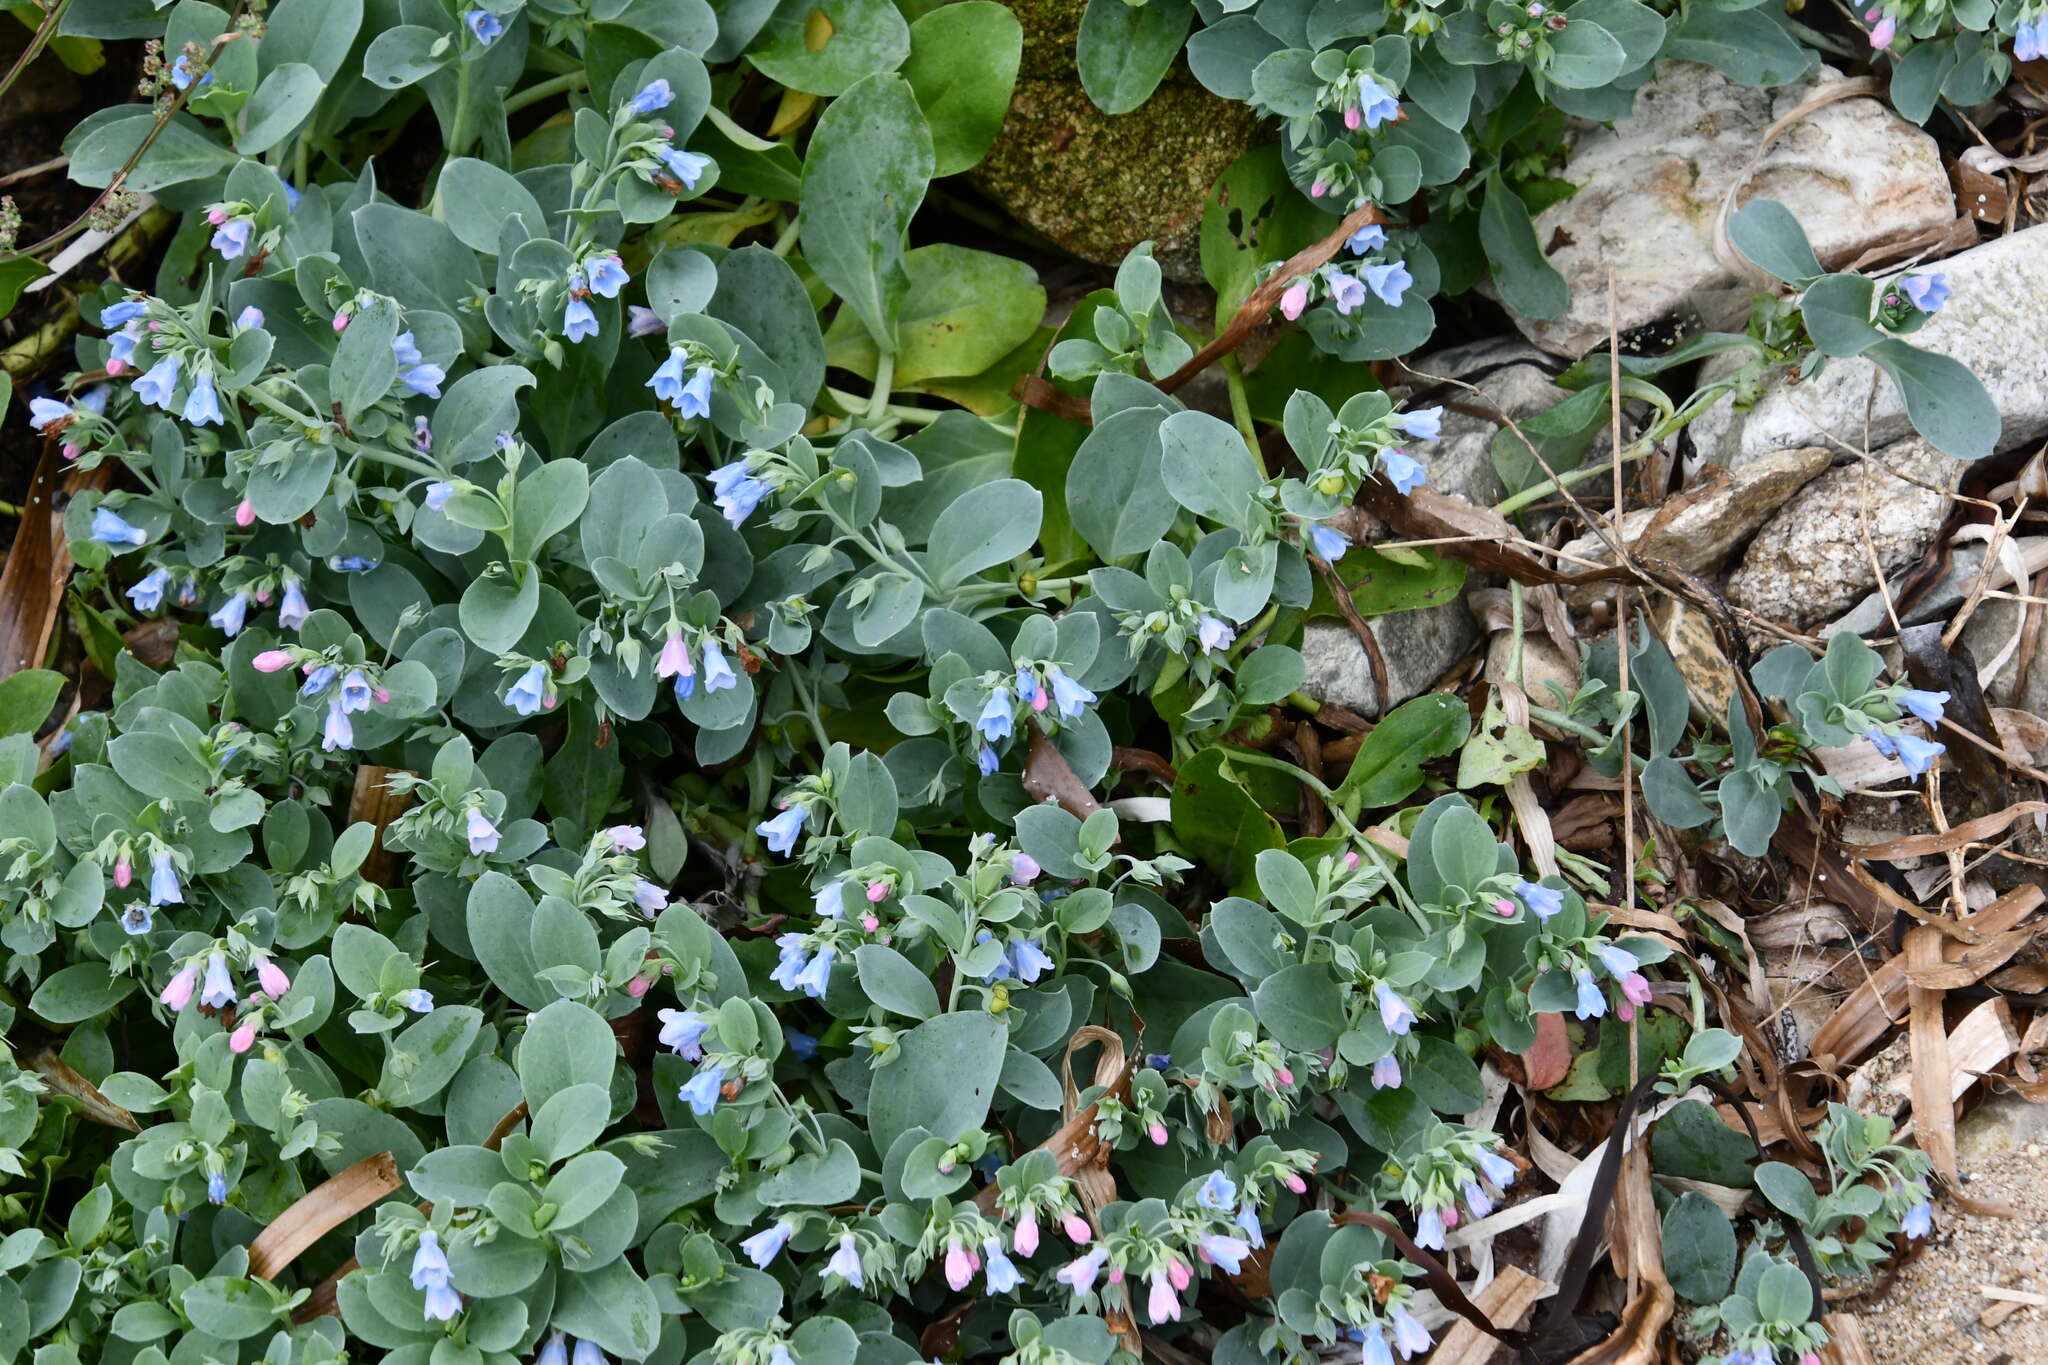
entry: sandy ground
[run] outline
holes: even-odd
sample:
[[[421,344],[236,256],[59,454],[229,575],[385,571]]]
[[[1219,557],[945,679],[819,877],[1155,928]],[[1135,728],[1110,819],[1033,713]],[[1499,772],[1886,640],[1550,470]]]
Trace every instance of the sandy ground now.
[[[1945,1201],[1938,1205],[1935,1231],[1926,1250],[1879,1300],[1839,1305],[1858,1314],[1876,1365],[2048,1365],[2048,1305],[1999,1302],[1983,1292],[1990,1287],[2021,1291],[2048,1299],[2048,1136],[2040,1132],[2042,1116],[2031,1116],[2017,1124],[1999,1124],[1996,1130],[1960,1134],[1966,1193],[1974,1199],[2009,1206],[2017,1216],[2009,1218],[1970,1214]]]

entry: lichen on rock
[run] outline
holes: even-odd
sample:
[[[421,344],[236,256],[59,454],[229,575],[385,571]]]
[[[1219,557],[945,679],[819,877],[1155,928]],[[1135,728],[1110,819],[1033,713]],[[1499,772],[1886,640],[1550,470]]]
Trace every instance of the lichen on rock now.
[[[1002,132],[973,176],[977,184],[1008,211],[1069,252],[1099,264],[1114,265],[1137,243],[1153,240],[1165,274],[1184,283],[1200,279],[1198,237],[1204,204],[1214,180],[1251,145],[1257,119],[1245,105],[1220,99],[1201,87],[1180,59],[1148,101],[1127,115],[1109,116],[1094,106],[1080,83],[1074,53],[1083,0],[1020,0],[1012,6],[1025,31],[1019,76]]]

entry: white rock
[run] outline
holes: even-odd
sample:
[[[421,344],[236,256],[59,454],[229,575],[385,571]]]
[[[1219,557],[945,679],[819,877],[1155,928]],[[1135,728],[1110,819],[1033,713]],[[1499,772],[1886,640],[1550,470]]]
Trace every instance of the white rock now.
[[[1440,606],[1374,617],[1367,622],[1381,648],[1387,667],[1389,708],[1422,693],[1480,642],[1480,628],[1462,598]],[[1306,625],[1302,647],[1307,672],[1302,691],[1315,698],[1342,706],[1370,719],[1380,712],[1367,652],[1347,623],[1318,620]]]
[[[1930,267],[1945,274],[1954,292],[1947,305],[1907,341],[1951,357],[1969,367],[1986,387],[2003,420],[1998,449],[2009,449],[2048,437],[2048,347],[2040,343],[2048,325],[2048,225],[2019,232],[1947,258]],[[1748,413],[1738,413],[1725,398],[1689,426],[1695,450],[1708,459],[1736,465],[1769,451],[1815,444],[1824,430],[1842,441],[1862,445],[1867,408],[1871,450],[1912,433],[1898,389],[1867,360],[1831,360],[1819,376],[1792,385],[1776,375]],[[1726,371],[1710,362],[1703,372],[1711,377]]]
[[[1943,522],[1949,498],[1939,489],[1953,489],[1964,466],[1914,438],[1879,452],[1869,467],[1859,460],[1830,470],[1801,489],[1758,532],[1726,586],[1729,599],[1779,623],[1801,628],[1835,617],[1877,586],[1871,563],[1871,548],[1888,575],[1922,554]],[[1911,476],[1915,483],[1889,473],[1893,467]]]
[[[1607,272],[1614,274],[1618,330],[1625,332],[1670,318],[1689,322],[1707,295],[1744,283],[1737,263],[1716,258],[1713,228],[1725,194],[1741,179],[1768,125],[1839,74],[1824,67],[1815,83],[1766,92],[1738,85],[1710,66],[1676,61],[1661,63],[1626,120],[1580,131],[1563,174],[1581,189],[1536,217],[1536,238],[1572,288],[1567,312],[1548,322],[1516,317],[1517,328],[1544,349],[1575,357],[1603,343],[1608,334]],[[1774,198],[1795,212],[1825,262],[1841,263],[1868,250],[1953,221],[1957,210],[1934,140],[1871,97],[1838,100],[1811,113],[1777,139],[1741,190],[1739,199]]]
[[[1695,573],[1718,568],[1746,538],[1782,507],[1794,493],[1829,467],[1832,455],[1823,447],[1808,447],[1774,454],[1733,471],[1716,470],[1678,496],[1687,500],[1675,508],[1668,505],[1627,511],[1622,520],[1623,538],[1633,554],[1667,560]],[[1581,560],[1611,565],[1613,557],[1604,538],[1589,534],[1566,544],[1560,554],[1566,564],[1576,568]],[[1566,601],[1582,607],[1599,597],[1612,596],[1612,585],[1595,584],[1563,588]]]
[[[1497,420],[1459,409],[1484,409],[1489,404],[1518,421],[1545,410],[1570,396],[1551,381],[1557,361],[1517,338],[1499,337],[1441,351],[1411,362],[1409,372],[1417,380],[1413,392],[1430,392],[1429,401],[1446,406],[1437,441],[1414,443],[1409,452],[1426,465],[1430,487],[1462,497],[1479,506],[1492,506],[1507,495],[1491,457],[1490,444],[1501,425]],[[1478,389],[1484,398],[1454,386],[1431,385],[1431,377],[1463,380]]]

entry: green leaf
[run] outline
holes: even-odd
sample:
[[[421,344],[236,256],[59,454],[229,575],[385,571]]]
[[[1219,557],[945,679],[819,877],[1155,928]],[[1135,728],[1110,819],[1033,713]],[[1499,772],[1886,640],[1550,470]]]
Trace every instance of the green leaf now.
[[[1697,787],[1681,763],[1668,755],[1661,755],[1649,761],[1640,776],[1644,798],[1658,820],[1677,829],[1691,829],[1709,823],[1715,812],[1700,798]]]
[[[1449,1039],[1425,1035],[1418,1037],[1414,1061],[1403,1070],[1406,1082],[1431,1109],[1442,1114],[1461,1115],[1477,1109],[1484,1100],[1484,1086],[1477,1063]]]
[[[875,1073],[869,1095],[870,1132],[877,1150],[887,1151],[901,1134],[918,1126],[949,1140],[983,1124],[1000,1076],[1008,1031],[998,1017],[980,1012],[943,1015],[920,1024],[901,1038],[899,1057]]]
[[[1746,1137],[1725,1125],[1710,1106],[1698,1100],[1683,1100],[1659,1120],[1652,1134],[1651,1151],[1655,1169],[1662,1174],[1740,1188],[1753,1184],[1750,1166],[1756,1152]]]
[[[1168,414],[1164,407],[1121,409],[1095,425],[1074,453],[1064,482],[1066,512],[1073,527],[1102,560],[1124,560],[1148,552],[1170,528],[1179,508],[1163,480],[1160,429]]]
[[[581,1003],[559,999],[534,1015],[519,1046],[516,1066],[529,1110],[538,1110],[555,1094],[574,1085],[588,1084],[609,1088],[618,1044],[603,1018]]]
[[[1184,0],[1154,0],[1135,6],[1120,0],[1089,0],[1079,27],[1075,56],[1082,87],[1092,102],[1107,115],[1125,115],[1148,100],[1179,54],[1193,16],[1193,7]]]
[[[1160,425],[1161,465],[1169,492],[1189,511],[1242,531],[1249,530],[1261,477],[1257,465],[1242,436],[1233,425],[1204,412],[1191,410],[1173,413]]]
[[[1265,1029],[1283,1046],[1299,1051],[1317,1051],[1333,1045],[1344,1028],[1344,996],[1326,963],[1300,963],[1285,968],[1265,978],[1253,994],[1254,1010]]]
[[[1898,387],[1915,430],[1933,446],[1956,459],[1974,462],[1988,457],[1996,450],[2002,428],[2001,413],[1972,369],[1950,357],[1889,337],[1868,347],[1862,354],[1882,367]]]
[[[123,181],[125,189],[148,192],[228,173],[239,158],[207,134],[193,117],[181,113],[171,118]],[[150,106],[123,106],[107,120],[82,122],[65,141],[64,150],[71,159],[69,174],[74,183],[93,188],[105,188],[132,157],[155,123]]]
[[[443,1005],[414,1022],[397,1035],[387,1056],[378,1089],[392,1104],[403,1107],[416,1106],[436,1096],[446,1087],[462,1064],[482,1024],[482,1012],[469,1006]]]
[[[1818,1201],[1808,1177],[1798,1169],[1784,1162],[1763,1162],[1755,1168],[1754,1177],[1756,1186],[1776,1209],[1810,1225],[1818,1216]]]
[[[1469,710],[1461,699],[1440,693],[1415,698],[1394,709],[1364,738],[1340,790],[1341,797],[1356,798],[1364,810],[1395,806],[1422,785],[1422,764],[1457,751],[1469,734]]]
[[[1686,1191],[1674,1202],[1663,1218],[1662,1233],[1664,1272],[1678,1296],[1694,1303],[1717,1303],[1727,1295],[1736,1268],[1737,1248],[1733,1227],[1725,1214],[1710,1199],[1696,1191]]]
[[[299,128],[318,103],[325,89],[323,78],[311,65],[294,62],[278,66],[267,74],[247,105],[243,117],[244,128],[236,139],[237,150],[245,156],[257,156],[282,142]]]
[[[1805,1275],[1798,1267],[1786,1262],[1776,1262],[1765,1269],[1757,1283],[1755,1302],[1757,1315],[1767,1322],[1786,1325],[1802,1325],[1810,1319],[1813,1308],[1812,1288]]]
[[[800,4],[779,6],[747,55],[750,62],[776,84],[819,96],[841,96],[864,77],[895,71],[911,52],[912,32],[893,0],[807,0]]]
[[[910,25],[911,51],[901,73],[911,86],[933,135],[936,177],[963,173],[980,161],[994,141],[1007,114],[1020,63],[1023,36],[1021,25],[1008,7],[993,0],[958,0],[927,12]]]
[[[13,674],[0,681],[0,737],[35,733],[48,717],[66,683],[65,676],[52,670],[28,669]]]
[[[772,1207],[794,1205],[820,1207],[843,1203],[853,1198],[859,1189],[861,1178],[859,1159],[845,1141],[833,1140],[825,1153],[800,1157],[768,1175],[755,1192],[762,1203]]]
[[[1262,849],[1284,847],[1286,841],[1277,822],[1227,769],[1231,752],[1219,745],[1198,750],[1195,756],[1180,766],[1170,802],[1174,833],[1193,854],[1206,862],[1233,886],[1251,881],[1256,857]]]
[[[500,250],[500,235],[506,221],[517,214],[531,232],[545,231],[547,218],[529,189],[509,173],[485,161],[464,157],[451,160],[442,169],[435,198],[439,217],[446,221],[451,231],[466,247],[493,256]]]
[[[263,37],[258,47],[259,70],[266,75],[287,64],[302,63],[312,68],[322,87],[334,80],[347,58],[362,25],[363,0],[281,0],[267,13]]]
[[[1591,90],[1608,84],[1629,67],[1628,55],[1620,40],[1596,23],[1578,18],[1575,6],[1566,28],[1549,35],[1550,56],[1544,74],[1558,86],[1573,90]]]
[[[871,1002],[903,1017],[922,1021],[939,1015],[941,1008],[937,992],[930,978],[895,949],[879,944],[862,944],[854,952],[857,974],[862,988]]]
[[[338,343],[329,383],[331,395],[340,406],[344,420],[354,424],[365,410],[384,396],[396,381],[399,372],[392,345],[399,328],[398,308],[390,298],[377,297],[354,317]]]
[[[1569,303],[1569,288],[1561,274],[1546,260],[1526,204],[1495,172],[1487,175],[1479,225],[1480,237],[1502,302],[1512,311],[1534,319],[1553,318],[1561,314]]]
[[[1666,58],[1701,62],[1715,67],[1740,84],[1756,88],[1771,88],[1795,83],[1811,69],[1818,58],[1800,43],[1771,14],[1768,8],[1728,9],[1701,4],[1690,7],[1683,24],[1671,34],[1661,55]]]
[[[1728,220],[1728,234],[1735,247],[1754,265],[1781,280],[1798,285],[1825,273],[1804,231],[1791,211],[1775,200],[1761,199],[1744,204]]]
[[[97,1017],[109,1011],[137,989],[138,984],[133,977],[113,977],[105,962],[85,962],[62,968],[43,980],[30,999],[28,1009],[47,1023],[58,1026],[71,1026]]]
[[[276,1302],[266,1290],[248,1279],[213,1277],[193,1283],[179,1298],[180,1305],[199,1332],[224,1341],[243,1341],[279,1324],[281,1314]]]
[[[974,575],[1007,562],[1029,550],[1036,541],[1041,520],[1042,497],[1036,489],[1020,480],[1006,478],[982,485],[956,498],[939,516],[927,543],[926,568],[940,588],[954,588]]]
[[[1800,309],[1809,334],[1818,349],[1826,355],[1841,357],[1857,355],[1885,337],[1871,322],[1875,282],[1857,274],[1828,274],[1813,282],[1800,296]]]
[[[609,1355],[635,1361],[646,1359],[660,1341],[661,1308],[654,1293],[623,1257],[596,1270],[563,1272],[550,1323],[552,1329],[595,1342]]]
[[[911,387],[936,378],[977,375],[1035,334],[1045,311],[1046,294],[1027,262],[950,244],[936,244],[907,251],[902,262],[909,281],[897,321],[895,388]],[[832,364],[869,377],[876,375],[877,353],[855,316],[842,310],[826,333],[827,359]]]
[[[857,82],[826,109],[813,136],[804,175],[801,239],[806,261],[826,285],[843,298],[879,344],[894,345],[896,322],[910,282],[903,262],[903,237],[935,170],[932,137],[908,83],[892,74],[876,74]]]
[[[571,1228],[599,1210],[618,1187],[626,1169],[617,1156],[605,1151],[587,1151],[569,1160],[549,1179],[542,1196],[543,1202],[556,1204],[558,1212],[548,1226],[551,1230]]]
[[[444,36],[434,29],[419,25],[399,25],[379,32],[370,44],[363,57],[363,76],[371,84],[386,90],[396,90],[423,80],[446,65],[453,52],[452,46],[436,52]]]

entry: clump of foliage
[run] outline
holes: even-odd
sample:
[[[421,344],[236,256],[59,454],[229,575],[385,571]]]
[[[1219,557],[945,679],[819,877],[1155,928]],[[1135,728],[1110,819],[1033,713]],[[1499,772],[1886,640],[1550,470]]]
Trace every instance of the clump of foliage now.
[[[1378,203],[1275,299],[1325,357],[1301,387],[1230,372],[1231,421],[1186,406],[1157,381],[1197,361],[1143,249],[1054,333],[1029,264],[944,240],[907,245],[932,181],[972,167],[998,132],[1017,66],[1018,24],[999,4],[848,4],[820,35],[808,8],[752,3],[283,0],[265,10],[73,0],[50,11],[63,35],[151,38],[146,103],[98,111],[65,144],[81,184],[152,193],[184,220],[151,289],[109,284],[86,300],[74,382],[27,415],[79,467],[113,476],[66,507],[78,635],[112,693],[41,754],[32,737],[61,679],[28,672],[0,686],[0,1026],[0,1160],[16,1181],[0,1207],[0,1356],[66,1362],[321,1361],[900,1365],[938,1355],[1100,1364],[1155,1331],[1229,1361],[1300,1360],[1341,1341],[1379,1362],[1425,1349],[1414,1264],[1366,1214],[1386,1213],[1441,1250],[1521,1173],[1486,1127],[1479,1056],[1529,1049],[1545,1012],[1594,1028],[1697,989],[1661,938],[1615,932],[1598,901],[1614,874],[1582,858],[1544,876],[1515,847],[1503,787],[1542,759],[1532,735],[1475,739],[1462,701],[1429,695],[1381,717],[1344,772],[1310,775],[1262,744],[1304,714],[1302,628],[1339,591],[1385,611],[1455,592],[1457,564],[1353,549],[1342,518],[1369,482],[1404,495],[1426,480],[1441,410],[1397,405],[1359,364],[1421,344],[1439,285],[1490,269],[1504,297],[1539,312],[1560,286],[1537,250],[1511,130],[1539,106],[1611,117],[1659,56],[1724,55],[1741,79],[1790,80],[1813,60],[1771,11],[1582,0],[1570,7],[1207,6],[1187,54],[1204,83],[1282,120],[1283,139],[1231,170],[1232,192],[1284,193],[1254,243],[1212,210],[1203,252],[1224,320],[1292,254]],[[1799,744],[1685,757],[1654,684],[1592,691],[1545,713],[1696,804],[1746,848]],[[1184,43],[1195,6],[1092,0],[1080,33],[1081,79],[1109,106],[1141,101]],[[1831,652],[1816,678],[1766,660],[1814,745],[1894,722],[1907,698]],[[323,1212],[322,1182],[385,1155],[402,1186],[378,1203]],[[1045,355],[1091,423],[1013,407],[1006,394]],[[443,147],[420,194],[403,196],[371,148],[436,132]],[[124,630],[174,618],[177,653],[153,668],[122,647]],[[282,1263],[250,1246],[276,1226],[308,1228]],[[1914,54],[1967,41],[1916,11]],[[1373,605],[1364,559],[1407,587]],[[1282,826],[1306,788],[1322,833]],[[1647,691],[1646,753],[1620,742]]]

